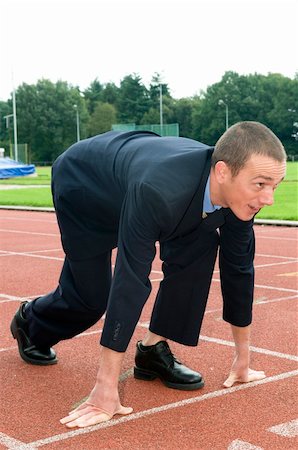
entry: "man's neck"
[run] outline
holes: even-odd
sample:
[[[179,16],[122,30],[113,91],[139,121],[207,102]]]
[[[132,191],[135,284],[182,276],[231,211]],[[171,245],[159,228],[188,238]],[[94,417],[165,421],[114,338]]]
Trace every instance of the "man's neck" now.
[[[215,175],[214,170],[215,169],[211,168],[210,175],[210,199],[213,205],[216,205],[224,207],[225,206],[223,201],[221,197],[220,186],[217,181]]]

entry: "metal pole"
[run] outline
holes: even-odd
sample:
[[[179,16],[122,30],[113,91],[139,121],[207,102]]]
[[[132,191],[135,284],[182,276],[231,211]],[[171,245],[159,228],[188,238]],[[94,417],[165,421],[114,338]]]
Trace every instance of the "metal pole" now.
[[[80,125],[79,114],[78,107],[76,112],[77,128],[77,142],[81,141],[80,140]]]
[[[6,128],[8,129],[9,141],[9,150],[10,148],[9,154],[11,159],[13,159],[12,150],[11,136],[11,132],[9,124],[9,120],[12,116],[13,118],[13,114],[9,114],[9,115],[4,116],[4,118],[6,121]]]
[[[15,94],[15,90],[13,87],[13,94],[12,92],[13,102],[13,113],[14,131],[14,138],[15,156],[15,160],[18,161],[18,150],[17,131],[17,126],[16,107],[16,101]]]
[[[162,85],[161,83],[159,87],[160,89],[160,120],[161,136],[163,133],[163,111],[162,94]]]
[[[225,107],[225,117],[226,131],[229,127],[229,118],[228,103],[227,103],[221,99],[218,101],[218,105],[224,105]]]
[[[226,131],[229,127],[229,117],[228,106],[229,105],[225,104],[226,108]]]
[[[80,120],[79,116],[78,105],[75,104],[74,106],[76,110],[76,122],[77,138],[77,142],[81,141],[80,140]]]

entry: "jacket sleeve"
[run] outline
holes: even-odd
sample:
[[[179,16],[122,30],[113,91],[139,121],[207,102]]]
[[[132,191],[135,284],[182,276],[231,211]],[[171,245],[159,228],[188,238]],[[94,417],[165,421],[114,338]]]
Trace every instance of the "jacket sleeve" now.
[[[118,351],[125,351],[138,321],[144,305],[151,291],[151,284],[149,278],[152,262],[156,253],[155,243],[169,223],[169,214],[167,206],[158,192],[148,184],[133,185],[127,192],[122,208],[119,227],[117,258],[109,298],[106,319],[101,341],[102,345]]]
[[[243,327],[249,325],[252,320],[252,310],[254,287],[254,267],[255,241],[253,227],[253,220],[249,221],[241,221],[231,212],[226,217],[225,223],[220,229],[220,242],[219,261],[221,281],[221,286],[223,298],[223,319],[233,325]]]

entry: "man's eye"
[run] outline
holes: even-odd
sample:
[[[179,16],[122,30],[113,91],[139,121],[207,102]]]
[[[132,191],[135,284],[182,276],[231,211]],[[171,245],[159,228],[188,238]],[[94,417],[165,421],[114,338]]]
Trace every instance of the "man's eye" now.
[[[258,188],[262,188],[264,185],[264,183],[260,182],[258,183],[256,183],[256,185]]]

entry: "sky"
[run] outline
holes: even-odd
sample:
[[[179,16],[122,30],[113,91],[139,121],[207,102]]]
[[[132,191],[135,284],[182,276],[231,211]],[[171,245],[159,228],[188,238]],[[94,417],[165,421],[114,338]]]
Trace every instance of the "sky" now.
[[[6,101],[11,95],[12,90],[23,83],[34,84],[40,79],[49,79],[54,83],[61,79],[84,91],[96,78],[102,83],[113,82],[118,86],[125,75],[138,74],[148,88],[154,73],[160,73],[163,82],[167,83],[174,98],[190,97],[204,91],[212,84],[220,81],[226,71],[234,71],[241,75],[279,73],[292,79],[298,71],[297,57],[298,53],[297,28],[298,0],[0,0],[0,100]]]

